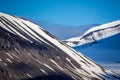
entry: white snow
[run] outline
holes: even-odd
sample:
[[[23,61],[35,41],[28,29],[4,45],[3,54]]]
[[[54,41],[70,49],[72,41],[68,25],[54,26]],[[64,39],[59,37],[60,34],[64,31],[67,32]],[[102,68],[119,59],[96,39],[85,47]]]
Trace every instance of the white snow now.
[[[30,21],[26,21],[26,20],[20,19],[23,22],[31,28],[32,28],[33,30],[36,31],[39,35],[44,36],[42,33],[44,32],[41,29],[43,28],[39,27],[38,25],[31,23]],[[41,41],[45,42],[46,44],[51,45],[43,40],[42,38],[39,37],[37,34],[34,33],[31,33],[31,34],[34,34],[36,37],[39,38]],[[28,30],[29,32],[30,30]],[[28,29],[29,29],[27,26]],[[30,25],[30,26],[29,25]],[[42,34],[42,35],[41,35]]]
[[[63,70],[63,68],[57,64],[54,60],[50,59],[50,61],[54,63],[59,69]]]
[[[15,59],[9,54],[11,53],[6,53],[11,59]]]
[[[10,29],[8,29],[3,23],[0,22],[0,25],[2,25],[2,27],[6,29],[7,28],[8,31],[10,31],[10,32],[20,36],[25,39],[28,40],[26,37],[24,37],[23,35],[18,32],[13,28],[11,26],[8,25],[4,22]],[[11,32],[14,31],[14,32]],[[12,29],[10,30],[10,29]],[[13,30],[11,31],[11,30]]]
[[[43,73],[48,74],[45,70],[41,69],[40,69]]]
[[[15,25],[17,25],[17,28],[19,28],[22,32],[25,32],[28,36],[32,37],[34,39],[37,41],[41,42],[42,40],[44,42],[47,44],[50,45],[49,43],[46,42],[31,30],[29,29],[31,28],[34,30],[39,34],[40,32],[39,32],[42,28],[39,27],[40,27],[34,24],[29,21],[27,21],[20,18],[15,18],[7,14],[2,14],[1,12],[0,16],[3,16],[6,17],[8,20],[10,20],[11,22],[14,23]],[[4,22],[5,24],[7,25],[10,29],[7,28],[6,26],[0,22],[0,25],[3,25],[1,27],[5,28],[7,30],[10,31],[11,33],[21,36],[23,38],[31,42],[31,40],[24,36],[25,35],[18,32],[16,29],[5,23],[3,20],[2,22]],[[19,25],[14,22],[15,21],[20,24]],[[24,22],[26,25],[23,24],[22,22]],[[12,29],[13,31],[9,30]],[[19,25],[21,25],[20,27]],[[27,27],[26,25],[28,25]],[[25,28],[24,30],[23,28]],[[29,34],[28,32],[30,32]],[[34,35],[33,37],[32,35]],[[23,26],[21,27],[21,26]],[[28,26],[30,26],[28,27]],[[22,27],[24,27],[22,28]],[[31,27],[29,28],[29,27]],[[26,31],[26,30],[28,30]],[[13,31],[15,31],[13,32]],[[29,31],[27,32],[27,31]],[[30,34],[30,33],[32,33]],[[31,34],[33,34],[31,35]],[[37,39],[37,38],[39,38]],[[26,29],[26,30],[25,30]],[[35,36],[35,37],[34,36]],[[38,40],[39,39],[39,40]]]
[[[7,66],[7,63],[4,62],[3,64],[6,66]]]
[[[25,74],[31,78],[33,77],[28,73]]]
[[[107,71],[108,73],[112,73],[110,72],[112,71],[116,73],[119,74],[120,74],[120,63],[102,63],[101,65],[106,68],[110,70],[111,70],[111,71]]]
[[[5,59],[11,63],[14,63],[8,58]]]
[[[3,59],[0,59],[0,63],[2,60]]]
[[[70,62],[70,59],[68,58],[65,59],[69,62]]]
[[[117,34],[120,33],[120,20],[119,20],[117,21],[116,21],[104,24],[100,26],[98,26],[91,28],[82,35],[83,36],[78,37],[74,37],[66,40],[68,45],[72,47],[78,46],[89,43],[94,42],[94,38],[96,40],[100,40],[106,38]],[[85,34],[86,35],[90,33],[91,32],[92,32],[94,33],[90,35],[85,37],[84,39]],[[73,43],[75,42],[78,42],[78,44]],[[118,26],[119,27],[114,27],[114,26]],[[96,31],[98,32],[93,32]],[[100,34],[102,35],[99,35]]]
[[[59,58],[61,57],[57,56],[58,59],[61,59]]]
[[[112,22],[106,24],[100,25],[102,26],[97,26],[90,29],[86,32],[83,34],[85,35],[96,30],[103,29],[115,26],[116,25],[120,24],[120,20]]]
[[[20,58],[13,53],[10,54],[12,55],[18,59],[21,60]]]
[[[51,70],[55,72],[56,72],[54,69],[45,63],[42,64]]]
[[[91,75],[91,76],[100,78],[98,76],[93,74],[92,71],[99,75],[103,74],[107,74],[105,73],[104,73],[100,67],[93,62],[88,59],[85,57],[80,53],[76,51],[67,45],[65,43],[65,45],[60,43],[59,41],[54,38],[50,37],[47,33],[46,34],[42,28],[29,21],[18,18],[16,18],[6,14],[0,13],[0,17],[2,15],[8,19],[13,23],[17,25],[14,21],[18,22],[20,25],[24,27],[27,31],[26,31],[19,26],[17,26],[21,31],[25,33],[30,37],[36,40],[36,41],[40,41],[38,42],[42,41],[51,46],[53,46],[48,43],[51,42],[54,46],[55,45],[63,51],[73,59],[79,64],[80,64],[83,69],[88,71]],[[7,27],[0,22],[0,26],[1,24],[3,28],[11,32],[12,33],[20,36],[27,40],[31,41],[30,39],[24,36],[25,35],[18,32],[16,32],[18,31],[9,25],[8,26],[15,32],[10,31]],[[87,64],[91,67],[86,66],[84,63],[80,62],[82,59],[83,61],[83,59],[89,62],[91,64]],[[54,69],[45,63],[42,64],[51,70],[55,72],[56,72]],[[55,61],[51,60],[51,62],[52,62],[58,67],[62,69]],[[40,35],[46,39],[46,40],[50,41],[49,42],[47,42],[39,36]],[[81,69],[77,69],[77,71],[76,69],[77,73],[81,73]],[[13,62],[9,59],[5,59],[8,61],[12,63]],[[35,33],[31,30],[30,29],[30,28],[34,30],[36,33]],[[41,65],[41,62],[36,59],[36,61],[40,63]],[[27,25],[29,26],[25,26],[22,22],[23,22]],[[20,58],[15,55],[11,54],[12,55],[18,58]],[[96,30],[96,28],[91,30],[89,31]],[[120,23],[118,22],[120,21],[116,22],[116,23]],[[40,70],[44,72],[46,71]],[[31,75],[26,74],[29,76]],[[107,25],[102,25],[105,26]],[[71,64],[73,65],[72,62]],[[37,35],[38,33],[39,35]],[[29,34],[30,33],[32,34]],[[35,36],[32,36],[33,35]]]

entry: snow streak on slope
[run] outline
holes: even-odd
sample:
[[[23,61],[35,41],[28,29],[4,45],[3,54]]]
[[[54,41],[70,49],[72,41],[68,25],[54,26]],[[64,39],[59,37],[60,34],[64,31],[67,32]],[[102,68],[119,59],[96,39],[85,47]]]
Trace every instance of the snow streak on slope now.
[[[67,44],[73,47],[81,45],[86,44],[100,40],[106,38],[117,34],[120,33],[120,20],[112,22],[106,24],[102,24],[104,25],[94,27],[85,32],[82,36],[73,38],[71,38],[67,40],[66,41]]]
[[[24,75],[25,76],[24,78],[28,77],[31,78],[38,76],[42,76],[39,74],[44,73],[44,75],[47,75],[51,73],[58,74],[60,75],[62,73],[69,75],[67,76],[72,76],[72,78],[80,80],[81,79],[109,79],[107,78],[112,79],[117,78],[114,73],[110,71],[105,69],[98,65],[94,62],[86,57],[80,53],[79,53],[67,45],[64,44],[60,41],[45,30],[37,25],[27,20],[17,17],[8,15],[9,14],[0,13],[0,27],[1,35],[3,36],[0,36],[2,40],[1,40],[0,44],[1,52],[2,52],[0,56],[0,61],[3,61],[3,64],[7,66],[6,67],[9,75],[9,73],[11,73],[9,77],[14,73],[14,67],[13,69],[9,68],[13,66],[15,67],[17,66],[16,63],[17,60],[17,64],[20,63],[25,63],[24,66],[25,67],[21,66],[23,69],[28,67],[28,70],[30,70],[30,71],[26,71]],[[16,75],[17,77],[13,77],[16,79],[20,77],[18,77],[19,76],[24,73],[18,71],[19,75]],[[34,70],[35,69],[37,69],[38,67],[41,72],[38,72],[38,70]],[[9,45],[8,47],[8,44],[12,44],[12,43],[16,46]],[[31,68],[32,70],[33,68],[33,72],[31,72]],[[8,43],[3,42],[4,40]],[[4,45],[6,44],[7,46]],[[4,55],[6,56],[1,56]],[[3,59],[6,58],[5,60]],[[9,48],[10,46],[10,50]],[[1,70],[1,66],[0,68]]]

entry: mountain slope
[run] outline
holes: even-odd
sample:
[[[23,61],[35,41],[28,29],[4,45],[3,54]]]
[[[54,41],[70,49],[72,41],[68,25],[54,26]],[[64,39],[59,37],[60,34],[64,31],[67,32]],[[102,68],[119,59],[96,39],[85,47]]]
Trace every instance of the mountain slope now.
[[[112,22],[105,24],[104,24],[100,26],[98,26],[91,28],[87,31],[81,36],[79,37],[71,38],[67,40],[66,41],[67,44],[74,47],[76,46],[80,46],[81,45],[90,43],[95,42],[102,39],[115,35],[119,33],[120,33],[120,20]]]
[[[110,71],[105,69],[98,65],[94,62],[80,53],[79,53],[67,45],[64,44],[59,40],[48,32],[42,28],[31,22],[25,19],[20,18],[15,16],[7,15],[9,14],[0,13],[0,79],[3,80],[16,80],[20,79],[38,80],[85,80],[92,79],[90,80],[113,79],[120,79],[119,75],[116,74]]]

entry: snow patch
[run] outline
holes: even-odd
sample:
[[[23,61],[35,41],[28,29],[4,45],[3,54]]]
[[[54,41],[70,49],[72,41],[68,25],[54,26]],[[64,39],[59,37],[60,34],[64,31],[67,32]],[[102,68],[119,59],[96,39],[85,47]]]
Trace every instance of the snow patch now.
[[[8,58],[5,59],[11,63],[14,63]]]
[[[41,69],[40,69],[42,72],[48,75],[48,74],[45,70]]]
[[[0,59],[0,63],[2,60],[3,59]]]
[[[33,77],[28,73],[26,73],[27,76],[31,78]]]
[[[42,64],[51,70],[55,72],[56,72],[54,69],[45,63]]]
[[[15,59],[9,54],[11,53],[6,53],[11,59]]]
[[[54,63],[59,69],[63,70],[63,68],[57,64],[54,60],[50,59],[50,61]]]

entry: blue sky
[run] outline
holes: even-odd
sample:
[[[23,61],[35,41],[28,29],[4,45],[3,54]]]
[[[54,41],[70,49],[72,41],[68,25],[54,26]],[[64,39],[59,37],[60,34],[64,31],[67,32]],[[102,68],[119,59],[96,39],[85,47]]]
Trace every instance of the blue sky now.
[[[104,23],[113,21],[118,20],[120,19],[120,9],[119,4],[120,6],[120,0],[0,0],[0,11],[3,12],[19,16],[29,19],[33,20],[34,22],[38,21],[37,22],[41,21],[50,23],[51,24],[69,25],[74,26],[90,24],[99,23],[97,24],[102,24]]]

